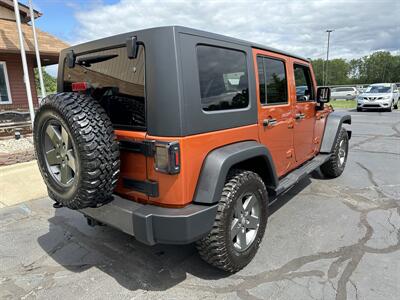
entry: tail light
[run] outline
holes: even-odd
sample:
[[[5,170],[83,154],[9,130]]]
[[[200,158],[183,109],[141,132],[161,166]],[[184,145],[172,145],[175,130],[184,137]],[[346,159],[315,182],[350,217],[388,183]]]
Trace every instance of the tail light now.
[[[180,172],[180,147],[178,142],[156,142],[155,147],[155,169],[160,172],[171,174],[176,174]]]
[[[73,82],[72,85],[72,91],[76,92],[81,91],[86,91],[90,87],[88,82]]]

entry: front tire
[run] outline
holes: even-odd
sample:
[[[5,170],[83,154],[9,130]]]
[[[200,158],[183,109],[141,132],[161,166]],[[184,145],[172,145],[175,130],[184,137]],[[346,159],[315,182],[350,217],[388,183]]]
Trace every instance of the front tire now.
[[[394,104],[393,100],[390,105],[387,109],[388,112],[392,112]]]
[[[265,231],[268,215],[268,200],[267,191],[263,181],[258,174],[250,171],[234,170],[229,177],[225,184],[219,205],[217,215],[212,229],[208,235],[200,240],[196,244],[197,248],[202,259],[213,266],[222,270],[233,273],[245,267],[253,258],[257,252]]]
[[[343,172],[347,161],[348,153],[348,136],[347,131],[343,128],[341,128],[338,137],[334,146],[334,150],[329,160],[320,166],[321,171],[326,177],[331,178],[335,178],[340,176]]]

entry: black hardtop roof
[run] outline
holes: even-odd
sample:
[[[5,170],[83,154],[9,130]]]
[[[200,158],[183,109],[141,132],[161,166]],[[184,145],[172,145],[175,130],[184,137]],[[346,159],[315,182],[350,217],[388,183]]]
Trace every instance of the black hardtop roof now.
[[[234,43],[250,47],[268,51],[281,54],[292,57],[297,58],[309,62],[309,59],[292,53],[281,50],[271,47],[256,43],[240,39],[227,36],[221,34],[213,33],[205,31],[182,26],[169,26],[173,28],[178,32],[195,35],[208,38]]]
[[[151,31],[164,30],[170,30],[176,33],[181,33],[193,35],[226,42],[233,43],[248,47],[255,48],[272,52],[300,59],[309,62],[309,59],[295,54],[267,46],[235,38],[227,36],[221,34],[213,33],[188,27],[172,25],[173,26],[168,26],[156,27],[129,32],[125,33],[88,42],[73,46],[64,50],[64,51],[68,51],[70,49],[85,49],[87,45],[95,44],[99,45],[111,38],[123,38],[135,35],[141,33],[147,33]]]

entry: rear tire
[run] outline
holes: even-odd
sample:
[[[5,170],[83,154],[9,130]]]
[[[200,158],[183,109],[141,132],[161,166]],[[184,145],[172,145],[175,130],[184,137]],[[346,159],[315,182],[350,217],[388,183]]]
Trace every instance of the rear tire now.
[[[335,178],[340,176],[343,172],[347,161],[348,153],[348,136],[347,131],[343,128],[341,128],[338,137],[334,146],[334,150],[329,160],[320,167],[321,171],[326,177],[331,178]]]
[[[119,148],[110,119],[98,102],[89,96],[73,93],[59,93],[61,94],[50,95],[44,99],[36,115],[34,125],[34,144],[39,167],[51,198],[62,205],[74,209],[100,206],[112,200],[112,193],[116,185],[119,173]]]
[[[215,267],[228,272],[235,272],[246,266],[253,258],[257,252],[265,231],[268,215],[268,199],[266,187],[259,175],[251,171],[235,170],[229,177],[224,187],[220,202],[219,202],[217,215],[212,229],[208,235],[197,242],[196,245],[200,255],[203,260]]]

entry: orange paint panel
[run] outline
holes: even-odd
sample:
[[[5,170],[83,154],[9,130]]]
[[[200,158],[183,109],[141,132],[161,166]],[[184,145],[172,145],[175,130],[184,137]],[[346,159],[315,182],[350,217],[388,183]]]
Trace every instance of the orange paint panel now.
[[[180,143],[181,159],[181,170],[179,174],[175,175],[166,174],[159,172],[154,169],[154,158],[148,158],[148,162],[147,171],[149,180],[153,180],[159,182],[159,188],[160,196],[156,198],[150,197],[149,201],[163,205],[173,205],[182,206],[191,202],[194,196],[197,183],[204,160],[209,152],[222,146],[241,141],[252,140],[258,141],[257,124],[236,128],[201,134],[185,137],[167,137],[147,136],[148,140],[171,141],[177,141]]]
[[[145,155],[125,151],[121,151],[120,156],[121,165],[120,166],[120,177],[115,190],[116,193],[125,197],[139,202],[148,201],[148,195],[138,192],[130,190],[132,189],[124,188],[123,186],[121,178],[127,178],[135,180],[143,181],[147,179],[146,164],[147,164]],[[115,130],[118,139],[129,139],[137,141],[144,141],[146,134],[145,132],[131,131]]]
[[[287,83],[287,92],[290,96],[290,91],[293,90],[290,78],[293,76],[292,69],[287,68],[289,58],[283,55],[257,49],[253,49],[253,60],[256,77],[256,85],[258,112],[258,129],[260,142],[266,146],[270,150],[272,158],[274,162],[278,176],[280,177],[284,175],[292,169],[294,164],[294,159],[293,155],[288,156],[287,153],[291,153],[293,150],[293,129],[294,125],[293,106],[293,99],[289,96],[287,104],[262,105],[260,99],[260,94],[258,72],[257,56],[280,60],[284,62],[285,64]],[[269,120],[274,120],[276,123],[270,126],[264,126],[264,122]]]

